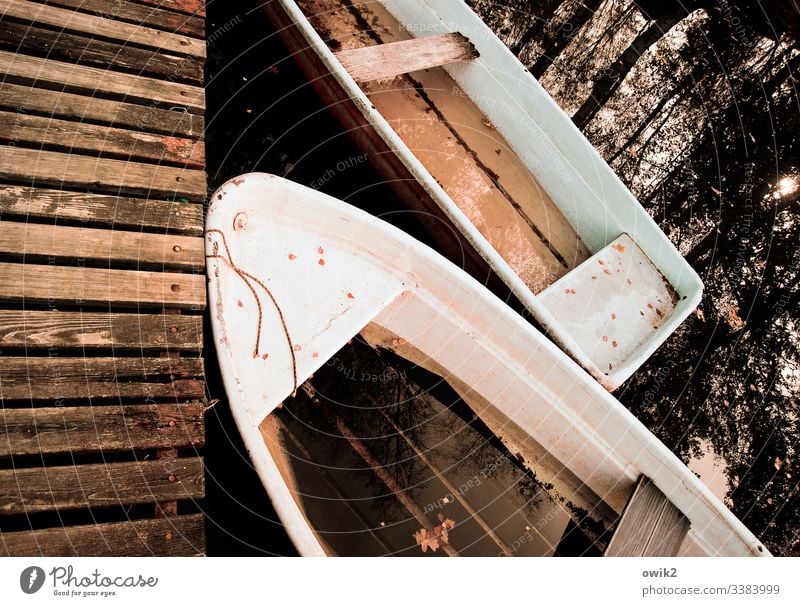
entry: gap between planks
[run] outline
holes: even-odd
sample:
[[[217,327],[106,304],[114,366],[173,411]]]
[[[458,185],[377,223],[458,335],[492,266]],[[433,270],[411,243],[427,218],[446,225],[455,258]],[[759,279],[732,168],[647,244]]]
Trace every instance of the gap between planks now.
[[[0,72],[5,75],[5,80],[34,82],[41,87],[55,88],[69,92],[78,92],[92,96],[99,94],[112,95],[127,101],[135,101],[146,104],[155,103],[169,107],[174,106],[187,108],[190,112],[203,113],[205,106],[204,88],[189,85],[76,64],[13,53],[6,50],[0,50]]]
[[[183,57],[149,49],[143,49],[114,42],[110,42],[84,36],[6,20],[0,19],[0,45],[19,54],[44,55],[46,58],[102,68],[118,70],[134,74],[160,78],[171,82],[178,81],[199,86],[203,85],[203,64],[201,59],[190,57]]]
[[[119,127],[130,128],[138,131],[198,139],[202,137],[204,129],[204,119],[202,115],[193,114],[180,107],[178,111],[147,105],[141,105],[55,90],[0,81],[0,107],[22,113],[30,113],[49,117],[69,119],[81,123],[97,123]]]
[[[114,127],[78,123],[67,120],[0,111],[0,140],[26,145],[36,149],[57,149],[71,153],[87,153],[128,160],[135,160],[164,165],[172,164],[202,168],[205,164],[205,147],[203,142],[179,137],[158,135]]]

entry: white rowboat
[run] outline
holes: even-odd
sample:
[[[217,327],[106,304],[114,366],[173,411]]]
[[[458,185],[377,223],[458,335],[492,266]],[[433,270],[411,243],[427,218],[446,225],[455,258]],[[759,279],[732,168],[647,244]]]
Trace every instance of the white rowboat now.
[[[449,0],[275,0],[263,6],[319,95],[376,167],[437,240],[438,250],[482,281],[490,271],[502,281],[495,293],[512,292],[550,336],[609,390],[614,390],[638,369],[699,303],[702,290],[700,279],[653,220],[567,116],[507,48],[464,2]]]
[[[212,197],[207,219],[206,249],[213,333],[231,409],[258,474],[296,547],[304,556],[332,553],[312,524],[298,485],[298,460],[276,440],[271,424],[281,404],[357,335],[441,376],[519,459],[575,509],[586,510],[608,529],[625,506],[640,476],[647,476],[688,521],[690,527],[680,553],[730,556],[767,554],[765,548],[683,463],[614,398],[554,344],[488,290],[450,262],[401,231],[357,209],[314,190],[274,176],[252,173],[229,181]]]

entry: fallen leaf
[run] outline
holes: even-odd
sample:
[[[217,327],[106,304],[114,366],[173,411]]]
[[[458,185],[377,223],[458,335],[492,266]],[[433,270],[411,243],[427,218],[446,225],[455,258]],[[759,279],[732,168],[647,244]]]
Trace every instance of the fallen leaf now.
[[[413,535],[418,545],[420,545],[422,552],[426,553],[429,547],[433,553],[439,549],[439,543],[436,537],[428,536],[428,533],[426,529],[422,528],[416,532]]]
[[[695,314],[698,319],[705,322],[705,318],[704,313],[702,309],[698,307],[695,311]]]

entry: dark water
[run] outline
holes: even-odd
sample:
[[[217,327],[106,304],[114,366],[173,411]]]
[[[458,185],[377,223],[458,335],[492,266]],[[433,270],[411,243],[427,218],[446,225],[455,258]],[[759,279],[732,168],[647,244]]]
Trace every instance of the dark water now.
[[[316,530],[335,553],[353,555],[418,555],[422,530],[437,540],[437,556],[449,552],[473,556],[554,555],[570,520],[569,510],[550,496],[439,377],[423,371],[386,352],[375,351],[357,338],[318,372],[310,382],[314,391],[287,402],[275,415],[274,428],[280,447],[293,471],[304,508]],[[441,540],[441,526],[447,526],[447,542]]]

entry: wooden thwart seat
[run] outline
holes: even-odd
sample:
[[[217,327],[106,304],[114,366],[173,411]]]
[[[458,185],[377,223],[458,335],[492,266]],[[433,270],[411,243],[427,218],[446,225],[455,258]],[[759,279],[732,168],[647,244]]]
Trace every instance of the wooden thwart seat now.
[[[359,83],[388,79],[406,73],[440,66],[460,61],[469,61],[478,57],[479,53],[468,38],[457,32],[447,34],[388,43],[337,52],[336,57],[351,76]]]
[[[605,552],[604,556],[660,557],[677,555],[690,527],[689,521],[677,507],[652,482],[649,478],[642,476],[623,512],[613,536]]]

